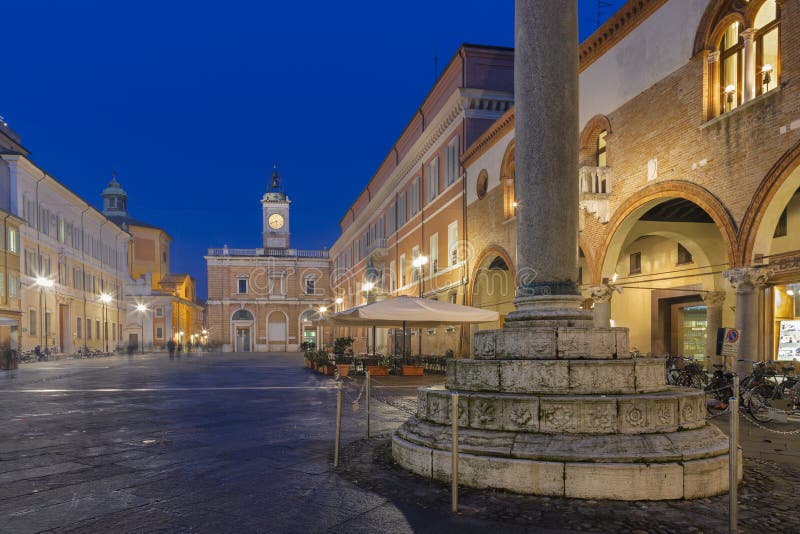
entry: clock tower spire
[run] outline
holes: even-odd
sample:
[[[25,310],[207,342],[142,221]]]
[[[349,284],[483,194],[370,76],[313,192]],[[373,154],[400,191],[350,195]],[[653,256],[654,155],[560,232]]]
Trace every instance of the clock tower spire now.
[[[264,248],[279,249],[289,249],[289,210],[291,201],[284,192],[281,178],[275,162],[269,186],[261,200],[263,220],[263,228],[262,232]]]

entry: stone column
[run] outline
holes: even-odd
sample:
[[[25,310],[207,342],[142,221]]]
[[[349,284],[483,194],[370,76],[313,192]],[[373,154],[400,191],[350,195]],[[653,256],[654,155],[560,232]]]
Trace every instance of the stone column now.
[[[720,86],[720,74],[719,69],[720,51],[713,51],[708,54],[707,60],[708,64],[710,95],[709,101],[708,118],[712,118],[725,111],[724,106],[720,106],[720,96],[722,89]]]
[[[756,97],[756,75],[755,71],[756,65],[756,55],[755,34],[756,30],[753,28],[749,28],[741,32],[744,44],[743,57],[743,89],[742,102],[744,103]]]
[[[707,308],[706,315],[707,319],[706,338],[706,346],[705,353],[707,360],[707,364],[716,363],[716,341],[718,329],[722,327],[722,314],[725,295],[725,291],[708,291],[701,296]]]
[[[579,321],[591,321],[591,312],[579,309],[582,299],[577,281],[578,271],[579,186],[578,179],[578,156],[579,150],[577,1],[573,0],[562,1],[544,0],[516,0],[515,5],[515,75],[516,197],[520,206],[517,218],[517,246],[518,270],[516,310],[506,318],[510,327],[530,325],[533,320],[566,325]]]
[[[752,360],[756,360],[757,356],[758,336],[757,328],[758,322],[758,300],[757,289],[763,287],[773,272],[766,269],[746,267],[726,271],[722,274],[728,279],[735,290],[736,296],[734,327],[740,331],[739,352],[739,359],[744,359],[749,361],[735,362],[736,371],[741,377],[751,373]]]
[[[619,291],[616,286],[608,284],[604,284],[590,288],[590,295],[594,302],[594,326],[602,328],[611,328],[611,300],[615,290]]]

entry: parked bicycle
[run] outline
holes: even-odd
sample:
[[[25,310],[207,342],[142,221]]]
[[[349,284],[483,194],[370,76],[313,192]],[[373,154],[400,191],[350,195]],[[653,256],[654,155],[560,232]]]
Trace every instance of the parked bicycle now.
[[[793,366],[782,367],[780,373],[773,369],[766,368],[764,364],[754,368],[754,373],[752,381],[743,396],[748,410],[754,419],[759,422],[767,422],[771,420],[776,409],[788,412],[797,412],[800,408],[798,402],[800,395],[800,379],[792,374]]]
[[[708,384],[708,376],[700,363],[690,357],[680,356],[669,356],[666,363],[667,383],[672,385],[702,389]]]

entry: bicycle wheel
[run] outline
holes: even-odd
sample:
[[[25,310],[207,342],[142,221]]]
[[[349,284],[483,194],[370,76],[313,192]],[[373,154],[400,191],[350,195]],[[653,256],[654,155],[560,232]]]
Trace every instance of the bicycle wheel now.
[[[774,386],[767,384],[759,384],[749,390],[746,394],[748,410],[754,419],[759,422],[769,422],[772,418],[771,411],[772,403],[775,393]]]

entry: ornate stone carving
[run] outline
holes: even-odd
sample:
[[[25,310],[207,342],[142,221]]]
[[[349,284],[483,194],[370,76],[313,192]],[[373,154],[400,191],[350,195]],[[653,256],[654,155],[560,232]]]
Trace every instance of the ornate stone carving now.
[[[542,408],[542,421],[550,431],[561,431],[566,430],[574,426],[574,419],[575,415],[573,406],[566,404],[559,404],[553,403]]]
[[[722,307],[725,300],[726,295],[724,291],[707,291],[701,295],[702,299],[707,307],[715,308]]]
[[[523,427],[528,425],[533,419],[533,415],[530,409],[526,407],[522,406],[514,406],[510,411],[509,420],[519,427]]]
[[[592,432],[604,432],[606,433],[614,431],[614,420],[616,416],[613,403],[605,403],[595,402],[586,404],[584,410],[584,416],[582,424],[583,429]]]
[[[604,303],[610,302],[614,292],[621,293],[622,289],[616,285],[608,284],[600,284],[602,285],[591,287],[589,291],[590,296],[595,302]]]
[[[474,415],[476,420],[483,425],[494,422],[496,417],[497,407],[495,402],[488,400],[479,400],[474,403],[475,413]]]
[[[766,285],[773,274],[772,270],[764,268],[752,267],[745,267],[723,271],[723,276],[729,280],[731,284],[737,292],[750,289],[755,286],[762,286]]]
[[[624,414],[624,419],[627,424],[632,427],[644,427],[647,425],[647,421],[645,412],[638,404],[634,404],[627,407]]]

